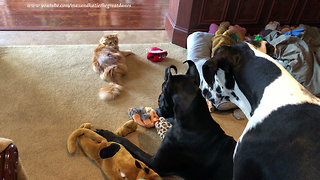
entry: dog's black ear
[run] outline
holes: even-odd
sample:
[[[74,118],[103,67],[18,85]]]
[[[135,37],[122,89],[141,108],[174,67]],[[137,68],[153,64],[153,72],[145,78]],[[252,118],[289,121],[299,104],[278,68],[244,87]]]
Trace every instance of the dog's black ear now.
[[[220,60],[218,63],[219,65],[217,66],[225,72],[225,84],[226,88],[230,89],[234,89],[235,82],[233,68],[234,70],[234,67],[232,63],[227,59],[222,59],[224,60]],[[235,57],[233,58],[237,58],[239,57]]]
[[[223,67],[224,63],[219,63],[226,60],[230,62],[233,68],[237,68],[240,64],[241,58],[241,54],[240,54],[238,49],[240,48],[240,49],[242,48],[237,46],[242,46],[246,45],[244,42],[243,44],[236,46],[223,46],[216,51],[214,56],[216,60],[214,60],[219,62],[218,68],[220,68],[222,69],[222,65]],[[228,69],[224,69],[222,70],[227,70]]]
[[[275,47],[271,45],[271,44],[267,42],[266,44],[266,48],[267,54],[271,57],[273,57],[275,54]]]
[[[206,61],[202,67],[204,79],[211,88],[213,88],[214,80],[215,75],[219,68],[225,72],[226,80],[226,84],[227,88],[232,89],[234,86],[234,70],[238,69],[240,66],[241,59],[241,55],[237,49],[237,47],[227,46],[222,46],[222,47],[216,50],[214,56],[210,59]]]
[[[221,55],[227,54],[225,53],[228,52],[230,50],[230,46],[222,45],[224,46],[222,46],[215,50],[217,51],[214,52],[214,56]]]
[[[212,58],[208,60],[203,64],[202,68],[203,74],[203,76],[208,85],[212,88],[213,88],[214,78],[214,77],[216,73],[218,68],[217,65],[216,60],[215,62],[213,58]]]
[[[105,148],[101,149],[99,154],[102,159],[104,159],[112,157],[120,150],[120,145],[115,143],[112,143],[111,145]]]
[[[170,66],[168,66],[165,71],[165,81],[169,80],[172,75],[171,73],[171,69],[174,69],[175,71],[175,73],[177,73],[177,69],[176,66],[172,65]]]
[[[242,57],[239,49],[243,48],[241,46],[247,45],[244,42],[243,44],[239,44],[234,46],[225,46],[219,49],[221,50],[214,56],[215,60],[213,61],[217,62],[217,69],[221,69],[224,71],[225,75],[226,85],[225,83],[226,88],[231,89],[233,89],[235,84],[234,72],[238,71],[239,67],[240,69]]]
[[[229,53],[228,58],[228,59],[232,66],[232,70],[231,68],[228,70],[236,71],[240,68],[242,59],[242,56],[238,51],[234,50],[233,50]]]
[[[226,88],[231,89],[235,88],[234,87],[235,82],[233,73],[233,69],[232,64],[228,60],[227,58],[217,59],[213,59],[215,58],[208,60],[202,67],[203,71],[203,75],[205,80],[210,87],[213,88],[214,78],[216,73],[218,69],[222,69],[225,73],[226,83]]]
[[[200,84],[200,77],[196,66],[193,61],[189,60],[188,60],[183,63],[186,63],[187,62],[189,67],[186,73],[186,75],[187,75],[191,76],[196,85],[199,86]]]

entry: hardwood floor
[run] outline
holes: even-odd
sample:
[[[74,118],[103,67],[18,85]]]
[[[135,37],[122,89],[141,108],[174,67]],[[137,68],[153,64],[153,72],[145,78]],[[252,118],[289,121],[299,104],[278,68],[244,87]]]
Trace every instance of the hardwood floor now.
[[[166,13],[168,12],[169,0],[47,0],[43,1],[35,0],[0,0],[0,30],[159,30],[164,29],[165,17]]]

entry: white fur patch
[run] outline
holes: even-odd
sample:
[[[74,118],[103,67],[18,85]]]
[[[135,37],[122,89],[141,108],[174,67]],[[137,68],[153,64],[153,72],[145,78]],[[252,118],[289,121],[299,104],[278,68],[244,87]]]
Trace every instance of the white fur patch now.
[[[224,71],[220,69],[218,69],[217,74],[215,77],[214,89],[216,89],[218,85],[221,87],[222,92],[222,96],[229,96],[230,98],[230,102],[234,103],[235,104],[243,111],[245,115],[248,119],[250,118],[251,106],[249,102],[238,86],[236,82],[233,90],[230,90],[225,87],[226,80]],[[214,99],[219,102],[223,99],[221,99],[218,98],[216,93],[215,90],[210,89],[212,92],[213,99]],[[239,99],[238,101],[232,94],[231,96],[231,92],[234,92]]]
[[[281,107],[288,105],[306,103],[306,102],[320,105],[320,100],[310,93],[287,72],[279,63],[269,56],[249,46],[254,52],[256,56],[265,58],[274,63],[281,71],[281,75],[268,86],[265,89],[263,95],[257,108],[256,108],[252,117],[248,118],[248,122],[242,134],[239,139],[236,147],[234,152],[236,152],[238,144],[242,139],[247,132],[255,127],[259,124],[262,123],[265,118],[270,115],[270,113],[276,110]],[[248,111],[245,106],[241,107],[239,106],[244,112]],[[242,102],[244,97],[239,97]]]
[[[207,84],[205,80],[204,79],[202,69],[203,64],[210,58],[202,58],[204,59],[200,59],[194,60],[194,62],[197,68],[200,78],[200,82],[203,82],[199,85],[202,86],[199,88],[203,89],[204,83]]]
[[[112,83],[109,83],[100,89],[99,96],[99,97],[101,100],[105,100],[109,101],[114,99],[115,97],[119,95],[121,90],[123,89],[123,87],[117,84],[110,82]]]
[[[109,100],[113,99],[113,96],[109,93],[101,91],[99,93],[99,98],[102,100]]]
[[[251,111],[251,106],[249,102],[238,86],[236,82],[235,81],[234,93],[238,96],[239,100],[237,100],[234,98],[230,99],[230,101],[237,105],[240,108],[247,118],[248,119],[252,118],[251,117],[250,113]]]

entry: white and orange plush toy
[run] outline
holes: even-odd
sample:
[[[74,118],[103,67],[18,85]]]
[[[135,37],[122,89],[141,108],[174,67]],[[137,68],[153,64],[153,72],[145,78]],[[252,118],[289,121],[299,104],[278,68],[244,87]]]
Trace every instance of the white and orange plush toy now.
[[[164,138],[166,133],[172,126],[173,125],[169,122],[164,119],[166,118],[161,117],[160,116],[159,121],[155,122],[155,127],[157,131],[158,134],[163,141]]]
[[[168,129],[169,130],[172,126],[172,124],[166,121],[165,118],[161,117],[159,117],[154,109],[150,107],[141,107],[137,108],[129,108],[128,112],[129,118],[133,120],[143,127],[150,128],[155,127],[157,131],[162,140],[164,137]]]

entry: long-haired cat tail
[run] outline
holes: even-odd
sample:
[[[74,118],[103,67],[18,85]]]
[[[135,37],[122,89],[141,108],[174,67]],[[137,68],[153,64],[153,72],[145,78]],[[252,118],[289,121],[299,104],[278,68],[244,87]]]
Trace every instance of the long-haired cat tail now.
[[[121,92],[123,88],[121,85],[110,82],[111,83],[109,83],[101,88],[99,93],[99,97],[100,99],[109,101],[115,99],[115,97],[116,97],[120,94],[120,90]]]

